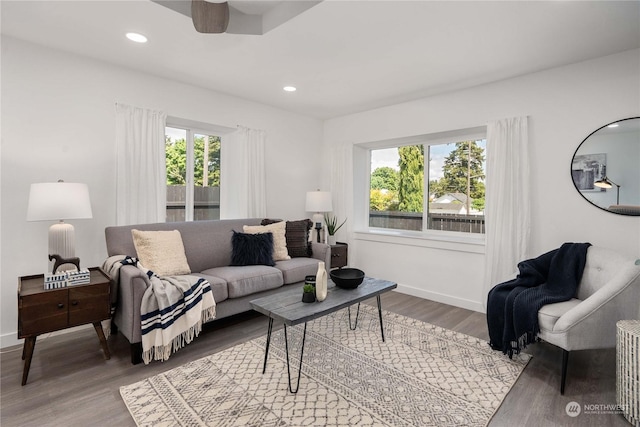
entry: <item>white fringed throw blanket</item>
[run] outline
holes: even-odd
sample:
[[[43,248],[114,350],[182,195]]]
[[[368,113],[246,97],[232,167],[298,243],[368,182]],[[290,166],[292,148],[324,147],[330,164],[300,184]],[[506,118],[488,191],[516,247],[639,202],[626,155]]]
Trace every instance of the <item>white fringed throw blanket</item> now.
[[[119,269],[124,265],[132,265],[137,267],[148,277],[151,284],[144,293],[141,305],[142,359],[146,365],[152,360],[167,361],[171,354],[183,347],[199,335],[203,323],[215,318],[216,308],[211,287],[208,281],[200,277],[189,275],[171,276],[161,277],[141,265],[137,259],[127,256],[117,255],[107,259],[103,265],[103,270],[116,280],[119,275]]]

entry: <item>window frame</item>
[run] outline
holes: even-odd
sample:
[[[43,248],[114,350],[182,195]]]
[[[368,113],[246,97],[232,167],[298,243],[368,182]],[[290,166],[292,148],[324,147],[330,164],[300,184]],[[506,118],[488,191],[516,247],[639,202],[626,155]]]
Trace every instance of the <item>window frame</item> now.
[[[234,131],[236,129],[184,119],[168,116],[165,124],[165,128],[172,128],[184,130],[186,133],[186,156],[185,175],[185,221],[194,221],[195,211],[195,200],[194,177],[195,168],[194,137],[196,135],[216,136],[222,141],[224,135]],[[220,163],[222,164],[222,149],[221,152],[221,159]],[[222,187],[222,178],[219,186]]]
[[[397,138],[354,144],[353,163],[354,187],[354,232],[356,239],[380,242],[466,251],[475,253],[484,252],[485,233],[468,233],[453,231],[446,231],[427,229],[427,222],[423,219],[422,230],[418,231],[375,227],[369,226],[369,216],[371,177],[371,152],[375,150],[412,145],[421,145],[428,146],[470,140],[487,140],[487,130],[486,125],[470,128]],[[429,183],[428,160],[425,160],[424,189],[423,205],[424,209],[423,215],[428,214]]]

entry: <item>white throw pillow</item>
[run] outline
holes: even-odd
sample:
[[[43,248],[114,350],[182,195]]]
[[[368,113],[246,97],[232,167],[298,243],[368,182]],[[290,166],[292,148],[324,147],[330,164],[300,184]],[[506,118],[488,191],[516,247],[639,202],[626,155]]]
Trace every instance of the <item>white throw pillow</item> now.
[[[288,253],[286,242],[286,222],[284,221],[279,222],[263,226],[250,226],[244,225],[243,230],[246,233],[255,234],[259,234],[271,232],[273,236],[273,257],[274,261],[287,260],[291,259]]]
[[[185,275],[191,273],[186,257],[183,242],[179,230],[163,231],[141,231],[136,229],[132,229],[133,240],[139,261],[146,268],[161,276]]]

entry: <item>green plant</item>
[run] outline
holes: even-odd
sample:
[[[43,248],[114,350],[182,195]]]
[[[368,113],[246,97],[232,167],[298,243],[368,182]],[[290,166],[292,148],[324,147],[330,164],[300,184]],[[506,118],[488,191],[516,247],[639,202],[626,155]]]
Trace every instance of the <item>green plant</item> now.
[[[324,216],[325,223],[327,227],[328,234],[332,236],[346,223],[347,219],[346,219],[339,225],[337,225],[338,221],[336,216],[331,215],[325,213]]]
[[[306,293],[315,293],[315,288],[314,286],[309,284],[305,284],[303,287],[303,292]]]

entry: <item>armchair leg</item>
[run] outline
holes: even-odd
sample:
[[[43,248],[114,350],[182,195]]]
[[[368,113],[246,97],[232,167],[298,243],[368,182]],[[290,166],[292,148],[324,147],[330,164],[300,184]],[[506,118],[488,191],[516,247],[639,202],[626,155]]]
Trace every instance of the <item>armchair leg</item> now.
[[[569,351],[563,349],[562,366],[561,382],[561,386],[560,391],[561,391],[561,395],[565,395],[564,394],[566,379],[567,368],[569,355]]]

